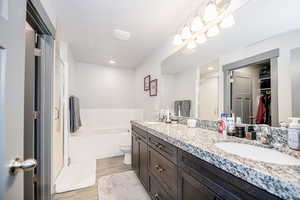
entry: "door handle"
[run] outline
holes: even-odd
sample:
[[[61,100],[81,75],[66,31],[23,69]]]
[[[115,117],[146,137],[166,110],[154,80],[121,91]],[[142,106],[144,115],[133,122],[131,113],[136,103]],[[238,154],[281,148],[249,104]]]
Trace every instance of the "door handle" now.
[[[13,160],[9,166],[10,170],[10,174],[12,175],[16,175],[17,174],[19,170],[29,171],[32,170],[37,167],[37,161],[34,159],[27,159],[24,161],[18,158],[14,159],[16,160]]]

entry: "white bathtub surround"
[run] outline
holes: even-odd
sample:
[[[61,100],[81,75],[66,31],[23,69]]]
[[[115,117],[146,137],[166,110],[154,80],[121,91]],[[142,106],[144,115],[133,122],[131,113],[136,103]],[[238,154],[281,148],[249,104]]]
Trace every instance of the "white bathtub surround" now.
[[[150,198],[145,190],[139,181],[136,175],[133,171],[127,171],[129,172],[125,172],[117,174],[101,177],[98,182],[98,199],[105,200],[150,200]]]
[[[120,145],[131,145],[130,120],[143,120],[143,111],[138,109],[81,109],[81,118],[83,126],[80,129],[77,134],[73,135],[69,137],[70,154],[71,162],[80,163],[87,159],[98,159],[123,155],[122,151],[120,149]]]
[[[71,163],[81,163],[87,160],[93,160],[110,157],[119,156],[123,154],[120,149],[120,144],[130,144],[131,140],[131,135],[128,129],[84,129],[76,135],[69,138],[70,140],[69,147],[70,145],[70,151]]]
[[[82,125],[84,129],[107,129],[126,128],[130,129],[130,120],[142,120],[143,118],[143,110],[139,109],[81,109],[81,115]]]
[[[79,189],[87,187],[89,187],[95,184],[96,180],[96,160],[86,160],[85,162],[79,163],[71,163],[71,165],[63,168],[62,172],[61,172],[56,181],[56,185],[55,190],[56,193],[61,193],[65,192]]]

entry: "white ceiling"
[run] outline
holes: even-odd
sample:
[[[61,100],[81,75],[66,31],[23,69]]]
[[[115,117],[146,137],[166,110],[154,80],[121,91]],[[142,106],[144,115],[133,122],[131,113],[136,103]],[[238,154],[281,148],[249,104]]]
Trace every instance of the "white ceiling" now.
[[[194,67],[204,65],[211,60],[216,59],[220,56],[237,49],[245,47],[274,36],[280,34],[295,30],[300,28],[300,11],[299,13],[300,4],[300,0],[249,0],[248,3],[234,13],[234,15],[236,22],[235,26],[228,29],[221,30],[219,35],[210,39],[204,44],[198,46],[194,53],[190,54],[186,54],[181,50],[177,51],[162,62],[163,70],[164,73],[176,73],[189,67]]]
[[[109,65],[108,61],[112,59],[117,62],[115,66],[130,68],[138,67],[145,58],[161,45],[166,42],[168,38],[173,36],[177,30],[188,18],[192,10],[198,7],[204,0],[55,0],[58,8],[57,19],[60,32],[62,38],[70,43],[71,49],[76,60],[82,62],[104,65]],[[121,41],[114,39],[112,33],[114,29],[119,29],[127,31],[131,33],[131,39],[128,41]]]

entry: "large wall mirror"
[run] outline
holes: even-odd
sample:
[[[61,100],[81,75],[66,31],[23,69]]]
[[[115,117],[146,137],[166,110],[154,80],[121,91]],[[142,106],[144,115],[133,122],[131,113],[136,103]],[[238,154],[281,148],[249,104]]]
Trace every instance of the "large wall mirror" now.
[[[278,72],[277,59],[279,56],[279,49],[276,49],[249,57],[223,66],[224,80],[224,113],[233,113],[235,116],[240,118],[242,123],[249,124],[265,124],[274,126],[278,126]]]
[[[279,1],[275,1],[271,4],[266,1],[250,1],[234,13],[236,24],[229,29],[223,30],[216,36],[208,39],[205,43],[199,44],[194,48],[182,47],[162,61],[161,66],[162,75],[161,104],[162,109],[168,108],[177,116],[198,118],[204,120],[218,120],[221,113],[234,113],[236,117],[240,117],[243,123],[252,124],[265,124],[278,127],[281,121],[285,121],[290,117],[300,117],[300,97],[298,91],[300,87],[300,21],[293,20],[299,15],[295,11],[295,6]],[[276,13],[265,12],[265,7],[274,10],[284,7],[286,14],[282,20],[275,22]],[[257,19],[264,19],[263,23],[259,20],[249,20],[249,16],[255,11]]]

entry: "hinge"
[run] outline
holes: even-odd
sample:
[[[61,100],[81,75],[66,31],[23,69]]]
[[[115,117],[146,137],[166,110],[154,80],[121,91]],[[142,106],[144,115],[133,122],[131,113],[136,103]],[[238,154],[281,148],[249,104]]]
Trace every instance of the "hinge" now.
[[[35,48],[34,51],[34,55],[37,56],[41,56],[42,54],[42,50],[37,48]]]
[[[34,119],[40,119],[40,113],[38,111],[34,111],[33,114]]]
[[[39,180],[39,176],[37,175],[33,175],[32,179],[34,183],[35,182],[38,182]]]

